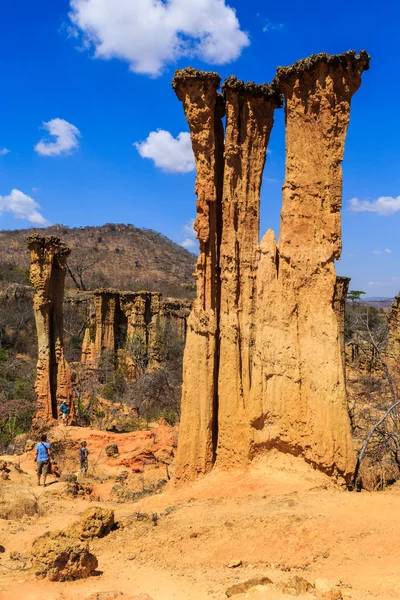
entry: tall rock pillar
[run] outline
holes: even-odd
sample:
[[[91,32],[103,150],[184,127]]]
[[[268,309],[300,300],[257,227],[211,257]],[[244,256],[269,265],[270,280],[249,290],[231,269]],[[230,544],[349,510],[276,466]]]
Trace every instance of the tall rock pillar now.
[[[35,385],[37,398],[36,419],[50,421],[58,418],[58,406],[64,400],[69,406],[71,420],[74,420],[75,413],[72,395],[70,369],[64,357],[63,332],[63,304],[66,260],[71,250],[56,237],[42,237],[38,235],[31,235],[27,240],[30,253],[30,278],[35,291],[34,302],[34,311],[38,340],[38,352],[37,375]]]
[[[395,296],[395,302],[392,304],[388,319],[388,335],[387,356],[387,360],[390,372],[393,377],[399,377],[400,373],[400,295]]]
[[[227,79],[223,86],[226,110],[225,160],[222,208],[222,231],[220,257],[221,282],[220,333],[220,348],[218,394],[219,399],[217,464],[232,465],[248,458],[248,432],[247,406],[251,385],[255,319],[255,285],[259,250],[260,192],[268,142],[272,128],[274,111],[281,104],[279,95],[273,86],[245,83],[232,76]]]
[[[339,336],[344,376],[346,376],[345,368],[345,309],[349,286],[351,279],[347,277],[338,276],[337,275],[333,301],[333,308],[338,322]]]
[[[183,367],[182,409],[176,475],[178,479],[193,478],[198,474],[208,473],[214,464],[218,432],[218,386],[219,334],[218,327],[220,298],[219,275],[219,252],[221,232],[221,207],[223,172],[223,128],[222,124],[223,108],[222,98],[217,94],[221,78],[215,73],[205,73],[189,68],[184,70],[178,70],[173,80],[173,87],[178,97],[182,102],[189,127],[196,164],[196,175],[197,215],[195,227],[200,246],[200,252],[196,268],[197,296],[189,319]]]
[[[256,352],[254,370],[258,375],[253,382],[251,409],[252,441],[251,456],[264,449],[273,448],[301,456],[327,473],[336,473],[348,478],[353,471],[354,461],[349,421],[347,413],[339,327],[333,308],[336,278],[334,261],[341,256],[341,222],[342,162],[352,96],[360,86],[362,70],[369,68],[368,54],[349,52],[339,56],[316,55],[295,64],[291,67],[277,69],[277,84],[285,97],[286,141],[286,169],[279,241],[276,245],[273,233],[269,230],[262,241],[258,280]]]

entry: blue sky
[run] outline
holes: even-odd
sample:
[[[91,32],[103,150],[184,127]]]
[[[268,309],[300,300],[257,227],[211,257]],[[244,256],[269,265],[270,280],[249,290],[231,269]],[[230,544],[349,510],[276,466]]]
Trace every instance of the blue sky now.
[[[0,7],[0,71],[3,79],[0,106],[0,228],[19,228],[47,222],[74,226],[121,222],[155,229],[193,250],[193,242],[188,224],[195,215],[194,174],[182,108],[169,85],[175,68],[190,65],[219,72],[223,78],[233,73],[244,80],[271,81],[278,65],[288,65],[312,53],[366,49],[372,56],[371,69],[364,74],[361,88],[354,97],[343,168],[343,255],[337,266],[338,274],[352,276],[352,288],[365,290],[369,296],[392,296],[400,290],[400,176],[398,144],[400,137],[400,113],[397,108],[400,92],[398,34],[400,7],[396,0],[346,4],[346,8],[318,1],[273,3],[257,0],[164,0],[164,5],[151,0],[2,0]],[[283,111],[277,111],[264,177],[261,234],[270,227],[278,232],[284,167],[284,136]],[[351,211],[350,200],[358,198]]]

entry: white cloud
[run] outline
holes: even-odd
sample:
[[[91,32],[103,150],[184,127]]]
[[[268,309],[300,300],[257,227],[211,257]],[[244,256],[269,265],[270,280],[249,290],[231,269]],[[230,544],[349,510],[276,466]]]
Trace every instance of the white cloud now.
[[[4,147],[0,149],[0,155],[5,155],[11,152],[10,151],[10,150]]]
[[[182,57],[194,57],[211,64],[226,64],[238,58],[243,48],[250,44],[247,34],[241,30],[235,11],[223,0],[70,0],[71,11],[69,16],[73,25],[82,33],[84,43],[93,45],[96,58],[105,59],[117,58],[128,62],[133,72],[155,76],[160,75],[167,63],[174,62]]]
[[[391,254],[392,252],[392,250],[387,248],[383,250],[374,250],[373,249],[372,254],[384,254],[382,253]]]
[[[167,131],[159,129],[150,133],[146,140],[142,142],[138,142],[134,144],[142,158],[148,158],[153,160],[156,167],[158,167],[167,172],[176,173],[185,173],[195,170],[195,165],[189,132],[180,132],[176,139]]]
[[[186,224],[182,226],[182,229],[186,237],[185,237],[184,241],[179,244],[189,250],[193,249],[198,251],[199,245],[198,247],[198,242],[196,238],[196,233],[194,229],[194,223],[195,219],[190,219]]]
[[[49,222],[38,212],[39,206],[34,199],[17,189],[13,189],[9,195],[5,196],[0,196],[0,215],[6,212],[12,213],[15,218],[27,220],[32,223],[39,226],[44,226],[49,225]]]
[[[70,154],[79,147],[78,139],[81,134],[78,128],[63,119],[56,118],[43,123],[43,128],[47,130],[51,136],[55,137],[56,141],[48,141],[43,139],[37,143],[34,149],[39,154],[43,156],[54,156]]]
[[[263,28],[263,32],[276,31],[282,31],[284,28],[284,24],[282,23],[273,23],[272,21],[268,20],[267,20],[265,25]]]
[[[400,210],[400,196],[394,197],[387,197],[383,196],[374,201],[362,200],[355,198],[351,199],[349,203],[349,210],[353,212],[371,212],[379,214],[384,216],[388,216]]]
[[[196,240],[190,238],[186,238],[180,245],[189,250],[189,249],[193,249],[198,248],[198,244],[196,241]]]

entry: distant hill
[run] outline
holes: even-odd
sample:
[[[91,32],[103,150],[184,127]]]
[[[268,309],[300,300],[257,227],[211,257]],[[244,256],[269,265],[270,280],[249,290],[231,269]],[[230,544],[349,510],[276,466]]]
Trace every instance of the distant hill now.
[[[113,287],[127,290],[146,289],[160,291],[166,295],[192,297],[194,292],[194,281],[193,274],[196,256],[161,234],[149,229],[139,229],[132,225],[116,224],[106,224],[102,226],[91,226],[72,228],[60,225],[37,229],[11,230],[0,231],[0,280],[3,284],[11,282],[20,283],[27,283],[27,270],[29,266],[29,253],[26,246],[26,237],[34,233],[59,236],[73,251],[69,260],[70,271],[75,281],[68,275],[66,286],[90,289],[101,287]]]
[[[364,306],[368,306],[380,309],[382,308],[386,310],[390,310],[391,306],[395,299],[388,297],[368,297],[364,298],[361,298],[358,303]]]

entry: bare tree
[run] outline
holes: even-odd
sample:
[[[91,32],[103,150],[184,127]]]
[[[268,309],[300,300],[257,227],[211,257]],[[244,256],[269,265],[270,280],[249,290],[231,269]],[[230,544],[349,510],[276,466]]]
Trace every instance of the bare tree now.
[[[66,266],[68,273],[78,290],[85,291],[87,290],[86,276],[95,265],[99,263],[101,259],[99,256],[95,256],[91,253],[87,253],[81,252],[78,256],[76,252],[74,256],[70,257]]]

